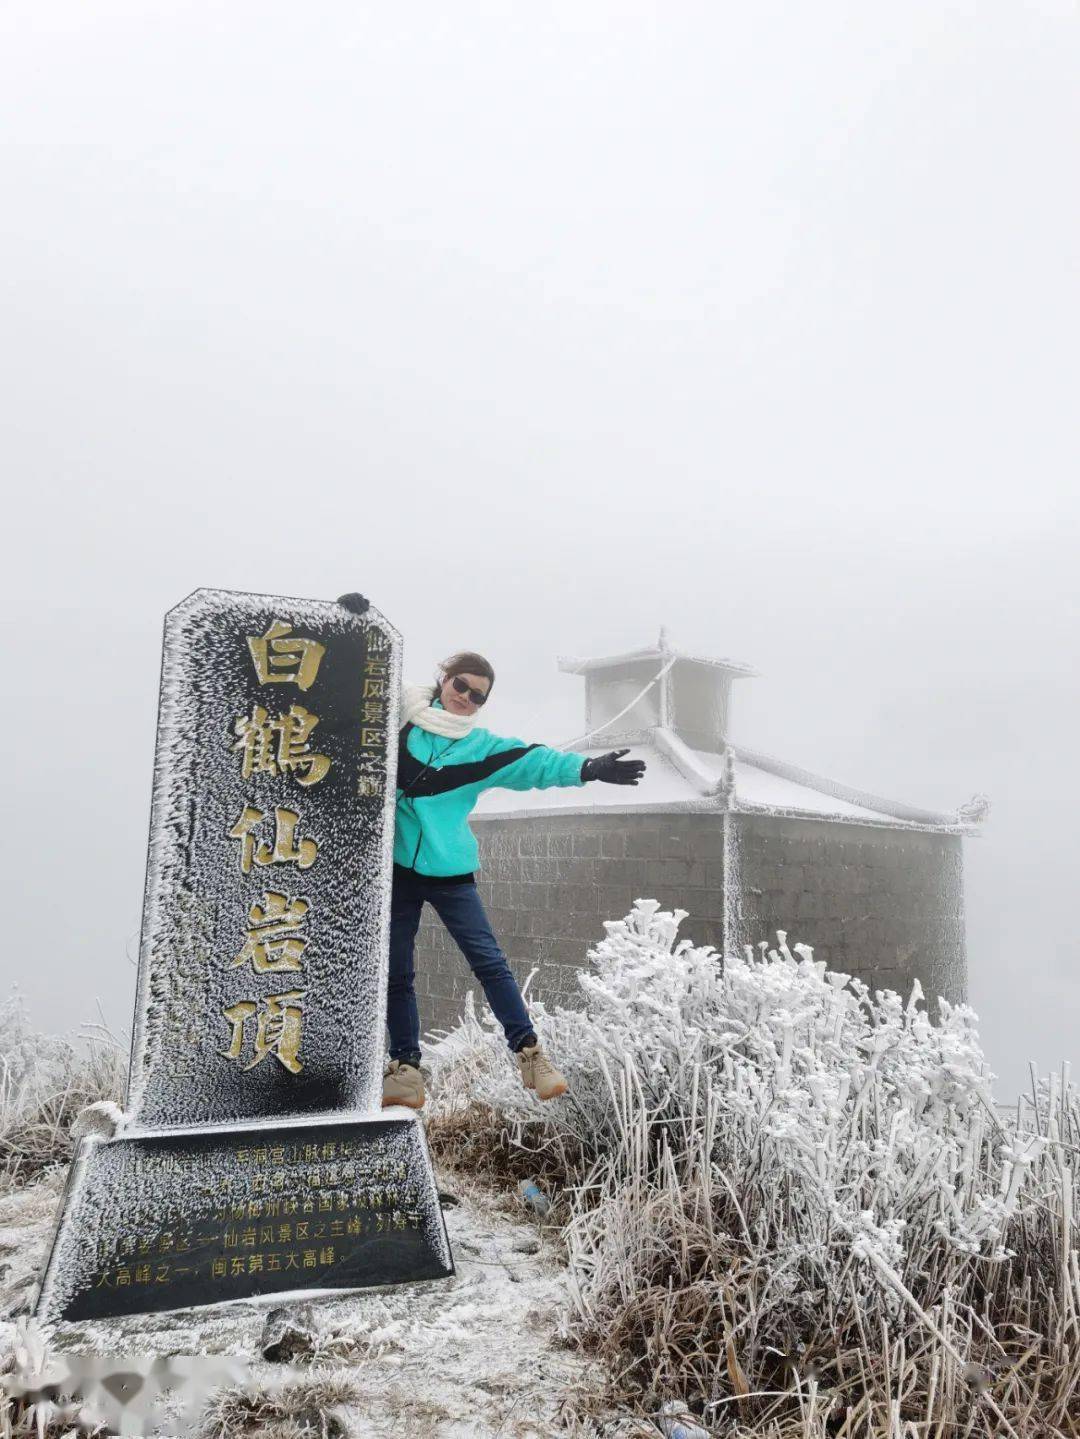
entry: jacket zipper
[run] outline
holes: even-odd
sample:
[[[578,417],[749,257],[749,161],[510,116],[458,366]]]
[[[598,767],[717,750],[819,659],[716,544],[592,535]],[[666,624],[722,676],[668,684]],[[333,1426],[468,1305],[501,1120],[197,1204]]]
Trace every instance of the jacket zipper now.
[[[423,767],[410,786],[411,791],[431,766],[434,760],[446,754],[451,746],[458,741],[455,737],[438,755],[433,754]],[[413,801],[413,810],[418,826],[418,840],[411,867],[415,870],[423,836],[422,825]],[[406,796],[409,791],[403,791]]]
[[[411,866],[415,871],[418,856],[422,841],[422,826],[414,805],[414,817],[416,818],[418,826],[418,836],[417,845],[415,850]]]

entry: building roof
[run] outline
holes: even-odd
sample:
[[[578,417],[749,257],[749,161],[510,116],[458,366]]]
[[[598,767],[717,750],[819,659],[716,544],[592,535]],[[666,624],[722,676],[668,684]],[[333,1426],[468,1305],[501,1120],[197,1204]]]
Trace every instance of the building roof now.
[[[988,806],[980,797],[951,813],[920,808],[871,794],[742,747],[721,754],[689,748],[671,731],[659,725],[650,732],[651,740],[630,746],[628,757],[645,759],[646,772],[636,787],[593,783],[586,786],[523,791],[492,789],[482,794],[471,817],[480,820],[565,815],[658,812],[755,813],[897,828],[973,835]],[[611,746],[594,746],[575,750],[586,757],[607,753]]]
[[[654,660],[661,662],[674,658],[682,662],[726,670],[735,676],[755,677],[759,672],[743,662],[728,659],[687,654],[668,644],[662,629],[659,644],[608,656],[590,658],[570,657],[559,657],[557,663],[560,670],[567,673],[584,674],[600,669],[642,661]]]
[[[473,813],[477,819],[571,814],[703,811],[752,813],[972,835],[990,810],[986,796],[977,795],[951,813],[927,809],[864,791],[729,741],[726,736],[728,692],[733,679],[758,673],[742,662],[682,654],[672,646],[666,627],[661,627],[656,645],[598,658],[559,658],[560,670],[585,675],[592,717],[588,732],[556,747],[590,756],[601,755],[615,745],[646,761],[646,772],[637,786],[596,784],[520,792],[495,788],[482,794]],[[701,666],[719,673],[702,688],[673,692],[667,677],[677,662]],[[603,672],[640,661],[658,667],[640,693],[625,704],[627,676]],[[660,681],[661,699],[642,724],[641,701]],[[622,739],[615,739],[619,722],[632,711],[635,717],[624,724]],[[709,749],[695,747],[704,739],[714,743]]]

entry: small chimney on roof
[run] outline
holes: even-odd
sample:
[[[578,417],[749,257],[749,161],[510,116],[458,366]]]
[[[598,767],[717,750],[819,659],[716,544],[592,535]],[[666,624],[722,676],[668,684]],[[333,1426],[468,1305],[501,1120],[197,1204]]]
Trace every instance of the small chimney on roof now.
[[[691,748],[720,754],[725,747],[730,711],[730,692],[732,679],[756,675],[756,671],[741,662],[682,654],[672,646],[667,627],[662,625],[656,645],[620,654],[590,659],[560,658],[557,665],[562,672],[584,674],[586,683],[586,732],[600,730],[589,743],[597,747],[647,742],[651,731],[661,726],[672,732]]]

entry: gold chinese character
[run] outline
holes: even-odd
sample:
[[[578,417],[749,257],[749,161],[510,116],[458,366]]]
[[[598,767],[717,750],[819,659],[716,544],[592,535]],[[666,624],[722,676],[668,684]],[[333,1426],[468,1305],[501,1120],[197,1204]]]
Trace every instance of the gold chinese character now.
[[[325,648],[320,642],[298,637],[284,638],[292,633],[292,625],[276,618],[263,637],[248,637],[247,641],[260,685],[277,682],[295,683],[303,692],[314,683]]]
[[[243,753],[242,775],[245,779],[258,772],[266,772],[275,776],[287,770],[297,771],[297,781],[304,786],[311,786],[324,778],[332,762],[327,755],[311,753],[309,742],[312,731],[321,720],[301,705],[293,704],[288,711],[271,720],[266,709],[255,703],[250,717],[240,717],[234,721],[234,732],[238,737],[232,748]]]
[[[364,679],[362,693],[364,699],[385,697],[386,693],[386,682],[384,678],[369,677]]]
[[[301,958],[308,939],[296,933],[310,906],[304,899],[289,900],[285,894],[267,890],[262,904],[254,902],[249,909],[250,925],[244,947],[232,962],[232,967],[241,966],[250,960],[256,973],[300,970]]]
[[[361,738],[360,743],[364,746],[377,746],[381,744],[385,741],[385,729],[363,727],[361,731]]]
[[[301,839],[298,846],[295,842],[295,830],[300,817],[297,812],[279,807],[275,809],[276,830],[273,848],[265,841],[257,845],[252,830],[264,819],[264,812],[248,804],[232,829],[228,832],[229,836],[242,841],[240,864],[243,873],[250,873],[253,862],[261,866],[277,863],[295,862],[300,869],[307,869],[314,863],[318,850],[317,842],[310,839]]]
[[[303,997],[304,991],[290,991],[284,994],[265,996],[267,1010],[259,1014],[254,1042],[254,1057],[244,1066],[245,1070],[252,1068],[272,1053],[278,1058],[280,1063],[292,1073],[298,1073],[304,1067],[297,1057],[300,1045],[302,1012],[297,1002]],[[256,1012],[258,1005],[254,1000],[243,1000],[223,1010],[224,1017],[234,1026],[229,1049],[221,1053],[230,1059],[239,1061],[244,1042],[245,1023]]]

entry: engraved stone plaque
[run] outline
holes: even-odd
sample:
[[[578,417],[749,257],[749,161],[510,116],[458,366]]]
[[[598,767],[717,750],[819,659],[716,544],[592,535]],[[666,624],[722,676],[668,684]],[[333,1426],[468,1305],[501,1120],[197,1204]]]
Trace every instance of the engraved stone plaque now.
[[[334,604],[202,590],[173,609],[166,619],[137,1009],[128,1103],[137,1121],[155,1127],[351,1108],[378,1109],[381,1090],[389,888],[396,770],[396,737],[400,638],[376,611],[360,618]]]
[[[448,1275],[453,1266],[420,1120],[406,1110],[381,1111],[401,653],[400,636],[375,608],[359,616],[334,603],[199,589],[166,616],[137,998],[124,1127],[115,1138],[80,1141],[36,1312],[51,1318],[114,1314],[218,1302],[292,1289],[328,1290]],[[348,1160],[309,1157],[349,1143]],[[232,1243],[237,1227],[259,1243]]]
[[[452,1268],[441,1213],[430,1183],[430,1169],[422,1128],[412,1119],[389,1118],[316,1124],[294,1120],[267,1127],[203,1127],[187,1131],[145,1132],[96,1144],[77,1157],[63,1237],[53,1256],[44,1296],[49,1310],[71,1321],[288,1293],[355,1288],[444,1277]]]

